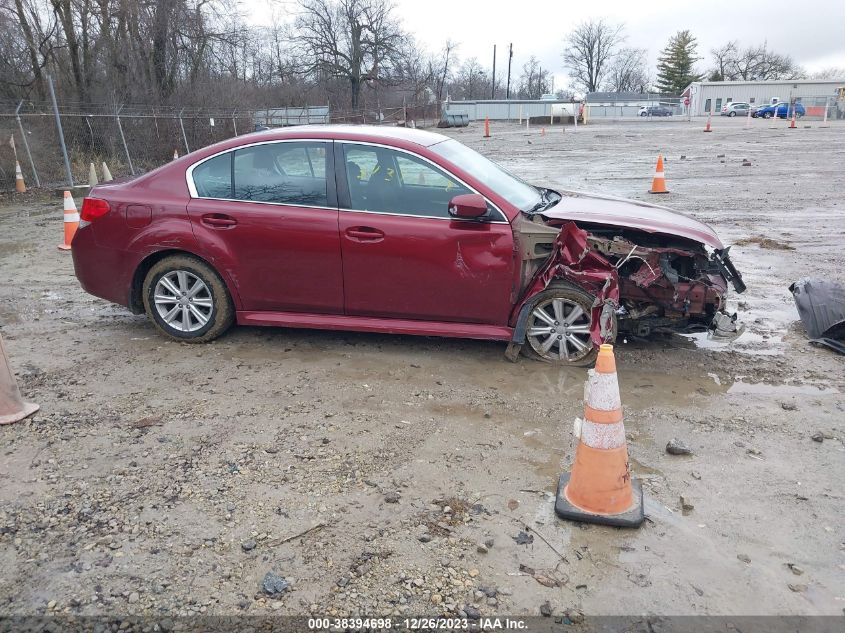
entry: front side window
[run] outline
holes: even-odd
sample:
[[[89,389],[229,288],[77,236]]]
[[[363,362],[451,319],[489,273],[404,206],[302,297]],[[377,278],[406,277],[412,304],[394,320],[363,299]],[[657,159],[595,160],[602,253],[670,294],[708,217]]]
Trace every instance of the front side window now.
[[[447,173],[418,157],[402,152],[379,147],[344,144],[345,166],[349,188],[351,209],[396,214],[448,218],[448,203],[455,195],[473,193]]]
[[[239,149],[234,152],[234,199],[304,206],[327,206],[327,184],[326,175],[327,155],[326,144],[321,142],[285,142],[281,143],[267,143]]]

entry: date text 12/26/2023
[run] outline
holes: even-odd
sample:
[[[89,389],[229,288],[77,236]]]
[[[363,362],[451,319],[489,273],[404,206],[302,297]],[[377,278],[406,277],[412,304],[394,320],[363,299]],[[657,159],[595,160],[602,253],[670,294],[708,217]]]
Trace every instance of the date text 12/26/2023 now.
[[[414,617],[397,619],[385,618],[371,618],[360,617],[356,618],[308,618],[308,629],[319,631],[340,631],[361,629],[376,630],[387,630],[402,628],[408,630],[446,631],[461,630],[475,631],[508,630],[525,630],[527,626],[525,621],[518,618],[485,617],[475,620],[463,618]]]

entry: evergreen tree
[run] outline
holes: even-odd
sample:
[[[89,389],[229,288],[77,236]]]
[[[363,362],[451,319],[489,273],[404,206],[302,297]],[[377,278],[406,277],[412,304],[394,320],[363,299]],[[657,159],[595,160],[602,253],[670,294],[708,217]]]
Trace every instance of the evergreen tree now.
[[[701,58],[696,55],[697,49],[697,42],[688,30],[682,30],[675,34],[661,53],[658,59],[656,85],[661,93],[680,94],[690,83],[701,80],[701,76],[694,71],[694,64]]]

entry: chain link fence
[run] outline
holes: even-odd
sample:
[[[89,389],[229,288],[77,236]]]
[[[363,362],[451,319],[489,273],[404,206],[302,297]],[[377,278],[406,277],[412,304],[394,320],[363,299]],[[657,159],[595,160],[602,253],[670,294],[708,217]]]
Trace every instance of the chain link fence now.
[[[106,163],[115,178],[142,174],[171,160],[175,151],[182,155],[219,141],[265,127],[318,122],[424,126],[437,124],[437,104],[428,105],[339,112],[330,112],[328,105],[270,110],[248,109],[201,109],[157,108],[146,106],[89,106],[59,105],[58,111],[73,184],[88,183],[89,164],[94,163],[100,180],[102,162]],[[69,184],[56,114],[50,102],[7,103],[0,103],[0,191],[13,190],[15,182],[15,159],[19,162],[27,186],[57,187]],[[270,116],[285,110],[285,117]],[[293,122],[291,112],[297,113]]]

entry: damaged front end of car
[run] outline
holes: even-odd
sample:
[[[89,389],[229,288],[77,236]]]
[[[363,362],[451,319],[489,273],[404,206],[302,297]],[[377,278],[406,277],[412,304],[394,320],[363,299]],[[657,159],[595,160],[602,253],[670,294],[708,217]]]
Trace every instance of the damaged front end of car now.
[[[729,285],[739,294],[746,289],[741,276],[730,260],[729,248],[711,248],[687,235],[676,235],[645,230],[637,226],[619,226],[593,222],[586,218],[577,220],[525,214],[514,223],[514,231],[522,262],[522,292],[514,313],[515,334],[507,356],[514,358],[525,338],[524,320],[531,297],[545,289],[553,280],[561,280],[584,290],[594,297],[590,332],[593,345],[610,342],[616,333],[643,338],[655,333],[708,331],[710,336],[724,340],[736,338],[745,330],[734,314],[728,314],[726,302]]]

